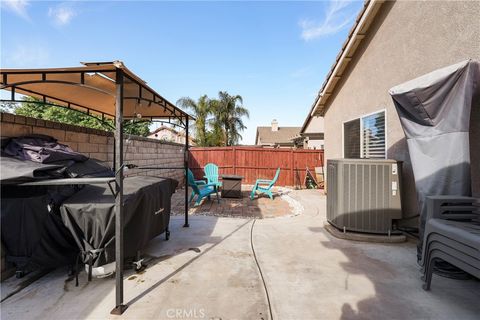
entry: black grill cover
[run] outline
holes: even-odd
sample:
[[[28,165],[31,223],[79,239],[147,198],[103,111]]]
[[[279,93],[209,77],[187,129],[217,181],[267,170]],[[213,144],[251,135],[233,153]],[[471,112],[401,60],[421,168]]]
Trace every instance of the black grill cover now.
[[[5,247],[7,261],[14,263],[19,269],[28,270],[73,264],[78,253],[78,249],[70,232],[64,225],[52,200],[52,194],[59,195],[75,191],[70,188],[62,188],[61,192],[57,192],[56,188],[3,186],[1,190],[1,240]]]
[[[64,178],[64,164],[43,164],[31,161],[26,161],[22,160],[2,154],[0,158],[0,182],[2,185],[9,184],[15,184],[51,178]]]
[[[91,256],[93,262],[93,266],[97,267],[115,261],[115,213],[114,208],[115,200],[108,186],[86,186],[83,189],[65,201],[60,209],[63,222],[73,235],[77,244],[83,255],[83,263],[88,263]],[[124,250],[126,258],[134,257],[137,251],[143,248],[151,239],[164,232],[168,227],[170,217],[171,201],[171,196],[174,192],[178,182],[171,179],[155,177],[138,176],[125,178],[124,183]]]

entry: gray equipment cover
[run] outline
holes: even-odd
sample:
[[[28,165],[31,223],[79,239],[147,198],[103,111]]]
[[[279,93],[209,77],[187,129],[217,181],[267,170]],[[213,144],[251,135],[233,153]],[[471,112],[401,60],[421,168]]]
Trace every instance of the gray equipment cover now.
[[[426,213],[426,196],[435,195],[448,195],[471,196],[471,182],[469,136],[469,128],[471,109],[474,99],[479,98],[480,70],[480,63],[471,60],[468,60],[437,70],[392,88],[388,91],[392,97],[406,136],[415,180],[420,211],[419,246],[419,260],[421,256],[421,252]]]

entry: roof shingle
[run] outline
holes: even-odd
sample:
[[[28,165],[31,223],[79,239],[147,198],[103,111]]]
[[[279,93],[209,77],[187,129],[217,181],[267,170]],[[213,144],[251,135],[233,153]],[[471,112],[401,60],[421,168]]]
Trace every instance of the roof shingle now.
[[[257,127],[257,142],[259,139],[262,144],[275,144],[292,143],[292,139],[300,133],[301,127],[278,127],[278,131],[272,131],[272,127]]]

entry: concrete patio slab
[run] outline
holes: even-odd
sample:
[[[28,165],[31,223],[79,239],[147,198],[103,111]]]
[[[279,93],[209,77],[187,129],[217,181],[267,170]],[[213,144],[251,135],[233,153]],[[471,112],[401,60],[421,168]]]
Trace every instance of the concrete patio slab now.
[[[181,313],[181,318],[191,318],[198,316],[208,318],[241,318],[258,319],[267,314],[267,308],[262,287],[254,261],[251,256],[249,220],[208,217],[193,217],[190,223],[192,228],[182,228],[182,217],[173,217],[171,227],[171,239],[167,241],[161,236],[153,240],[145,252],[153,257],[144,273],[127,272],[125,279],[125,301],[130,306],[121,318],[132,319],[163,319],[174,318]],[[75,287],[74,281],[66,281],[66,270],[55,270],[1,304],[1,319],[92,319],[119,318],[108,314],[114,305],[114,279],[95,279],[88,284],[85,273],[81,274],[79,287]],[[8,279],[14,281],[18,279]]]
[[[325,221],[325,197],[315,190],[302,190],[291,194],[305,209],[302,215],[256,220],[252,234],[256,254],[264,276],[270,299],[274,319],[477,319],[480,312],[480,280],[453,280],[434,276],[431,292],[422,291],[419,268],[416,263],[414,242],[395,244],[361,243],[334,238],[322,228]],[[252,253],[250,239],[253,219],[191,216],[191,228],[182,228],[182,217],[173,217],[171,240],[166,242],[162,236],[153,240],[146,251],[153,258],[144,273],[127,272],[125,279],[125,300],[130,306],[121,317],[109,315],[114,303],[114,279],[95,279],[88,284],[85,273],[81,274],[79,287],[74,287],[74,281],[66,281],[66,270],[57,270],[41,278],[1,304],[1,319],[253,319],[269,319],[269,309],[263,284]]]
[[[477,319],[480,311],[480,280],[460,281],[435,276],[431,292],[422,291],[419,268],[416,263],[416,247],[414,242],[390,244],[367,243],[338,239],[330,235],[323,226],[326,220],[326,198],[315,195],[317,191],[307,190],[295,193],[294,197],[303,204],[306,209],[303,215],[293,218],[266,219],[257,221],[254,232],[254,241],[272,301],[274,319]]]

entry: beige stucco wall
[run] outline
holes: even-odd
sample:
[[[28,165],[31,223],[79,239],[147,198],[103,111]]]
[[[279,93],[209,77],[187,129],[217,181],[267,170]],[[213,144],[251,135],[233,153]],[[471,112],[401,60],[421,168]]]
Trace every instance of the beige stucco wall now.
[[[305,128],[304,132],[307,133],[319,133],[324,132],[324,125],[325,127],[324,121],[324,117],[316,116],[315,116],[311,118],[308,124]]]
[[[310,120],[305,128],[304,132],[305,134],[312,133],[323,133],[325,129],[323,128],[325,127],[324,122],[324,117],[317,116],[313,116]],[[304,148],[309,149],[324,149],[324,143],[325,145],[324,139],[320,139],[310,138],[308,140],[306,139],[304,143]]]
[[[386,2],[381,9],[367,36],[364,40],[336,89],[336,93],[329,99],[325,116],[325,158],[329,159],[342,157],[342,122],[382,109],[386,109],[387,131],[387,148],[388,158],[404,160],[404,216],[414,216],[417,212],[416,199],[412,173],[403,132],[399,120],[388,92],[391,87],[439,68],[470,58],[480,61],[480,1],[467,2]],[[472,139],[472,171],[475,179],[474,192],[480,196],[480,105],[472,113],[472,135],[476,135],[477,139]]]
[[[308,139],[304,144],[304,148],[309,149],[324,149],[324,144],[325,144],[324,140],[320,139]]]

